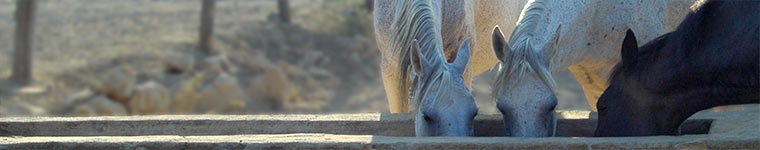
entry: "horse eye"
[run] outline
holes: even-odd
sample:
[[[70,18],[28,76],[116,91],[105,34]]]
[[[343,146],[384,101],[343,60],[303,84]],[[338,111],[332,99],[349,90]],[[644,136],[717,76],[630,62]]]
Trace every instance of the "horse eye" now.
[[[433,120],[427,115],[424,115],[424,120],[430,122]]]

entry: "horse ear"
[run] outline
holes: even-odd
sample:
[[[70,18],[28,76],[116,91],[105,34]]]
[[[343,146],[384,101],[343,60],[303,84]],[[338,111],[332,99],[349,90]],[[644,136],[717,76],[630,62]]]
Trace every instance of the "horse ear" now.
[[[561,30],[562,24],[559,24],[559,25],[555,31],[555,34],[551,37],[549,43],[548,42],[546,46],[549,46],[548,49],[544,48],[543,53],[543,55],[551,60],[551,59],[556,57],[556,53],[558,52],[559,45],[561,34],[562,28]]]
[[[638,46],[636,38],[632,30],[628,29],[626,33],[626,35],[623,41],[621,51],[622,63],[625,64],[632,64],[636,62],[638,55],[639,49],[638,51]]]
[[[467,68],[466,67],[469,61],[470,53],[470,44],[471,38],[467,38],[460,46],[457,56],[455,59],[455,61],[451,64],[457,73],[462,74],[464,73]]]
[[[422,52],[417,40],[413,38],[412,43],[412,48],[410,51],[410,58],[412,69],[416,75],[426,75],[426,73],[430,68],[431,65],[429,63],[425,58]]]
[[[505,52],[507,52],[510,48],[504,36],[500,30],[500,28],[497,24],[493,30],[492,37],[492,47],[496,57],[501,61],[504,62],[505,56]]]

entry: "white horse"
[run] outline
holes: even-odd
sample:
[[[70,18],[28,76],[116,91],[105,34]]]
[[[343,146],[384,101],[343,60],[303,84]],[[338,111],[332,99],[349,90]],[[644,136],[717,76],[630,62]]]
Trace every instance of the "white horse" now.
[[[381,7],[375,9],[393,13],[392,21],[379,23],[391,23],[386,27],[375,27],[386,32],[377,32],[379,43],[383,43],[380,47],[383,57],[383,71],[384,79],[391,75],[394,80],[384,80],[386,84],[391,83],[402,87],[395,92],[404,91],[402,97],[408,95],[412,102],[416,108],[415,129],[416,136],[470,136],[474,133],[472,122],[477,112],[473,97],[468,88],[463,76],[468,70],[467,66],[470,54],[470,41],[466,40],[456,44],[457,48],[453,50],[456,55],[455,61],[448,63],[444,53],[444,40],[441,29],[443,20],[441,9],[444,5],[455,5],[456,2],[443,4],[439,1],[433,0],[400,0],[392,2],[378,3]],[[466,28],[456,28],[457,33],[467,32]],[[375,18],[390,19],[385,16],[379,15]],[[461,34],[460,37],[470,37],[465,34]],[[390,10],[386,6],[394,6]],[[393,74],[386,72],[391,70]]]
[[[555,131],[554,108],[557,103],[554,91],[556,87],[551,74],[568,68],[583,87],[590,107],[596,110],[596,101],[609,84],[607,80],[613,66],[620,61],[620,44],[627,29],[640,31],[640,43],[644,43],[674,29],[680,21],[688,12],[693,0],[647,0],[643,1],[617,0],[533,0],[525,5],[511,39],[506,39],[499,26],[494,28],[492,41],[495,54],[500,61],[499,70],[492,94],[496,100],[498,109],[502,112],[507,133],[511,136],[553,136]]]
[[[491,49],[491,32],[495,24],[506,28],[505,33],[510,33],[516,22],[524,4],[528,0],[511,0],[507,1],[487,0],[448,0],[440,1],[436,0],[433,4],[435,16],[440,16],[440,22],[436,31],[441,32],[444,53],[448,62],[454,61],[459,49],[459,45],[464,42],[467,38],[471,38],[472,42],[469,46],[474,48],[470,51],[471,58],[463,77],[469,88],[472,77],[487,71],[498,62]],[[408,97],[411,79],[408,74],[408,61],[400,51],[394,50],[400,48],[392,46],[393,38],[400,34],[393,32],[392,28],[396,20],[398,9],[404,9],[397,4],[402,1],[388,0],[376,0],[374,11],[374,21],[377,44],[382,56],[381,63],[381,71],[391,113],[406,113],[410,111],[411,102]]]

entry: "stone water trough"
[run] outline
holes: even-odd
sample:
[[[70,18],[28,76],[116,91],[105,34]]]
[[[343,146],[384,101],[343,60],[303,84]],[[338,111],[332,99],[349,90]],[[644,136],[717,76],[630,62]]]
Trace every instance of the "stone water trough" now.
[[[148,116],[94,117],[52,117],[0,118],[0,149],[259,149],[274,148],[297,149],[511,149],[682,149],[760,149],[760,105],[746,105],[740,110],[717,112],[710,110],[703,111],[693,116],[682,125],[682,136],[661,136],[600,138],[590,137],[594,132],[596,121],[596,114],[585,111],[558,111],[558,137],[536,138],[495,137],[503,133],[500,115],[478,115],[475,121],[476,137],[414,137],[412,115],[376,113],[364,114],[308,114],[260,115],[182,115]]]

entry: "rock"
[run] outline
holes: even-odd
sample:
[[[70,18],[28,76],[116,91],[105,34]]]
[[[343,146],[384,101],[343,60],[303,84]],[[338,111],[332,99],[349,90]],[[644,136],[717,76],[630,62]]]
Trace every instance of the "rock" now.
[[[319,67],[313,66],[307,68],[307,72],[308,72],[313,75],[317,77],[324,78],[325,78],[331,75],[328,71]]]
[[[303,58],[302,57],[298,63],[298,64],[302,66],[311,66],[313,65],[320,66],[329,64],[330,60],[324,53],[324,52],[316,50],[312,50],[314,51],[306,51]]]
[[[93,116],[97,116],[97,112],[95,112],[95,110],[88,105],[77,105],[73,111],[69,114],[67,115],[70,116],[82,117]]]
[[[285,73],[279,68],[275,68],[270,70],[263,74],[255,78],[249,82],[249,92],[251,97],[255,97],[256,99],[276,101],[277,102],[282,103],[287,101],[294,97],[298,92],[298,88],[292,84]]]
[[[44,116],[48,115],[47,111],[45,110],[41,107],[30,104],[26,102],[20,101],[7,101],[0,105],[0,116],[5,117],[23,117],[40,116]]]
[[[170,107],[171,103],[170,94],[167,88],[162,85],[154,81],[150,81],[137,86],[131,99],[128,103],[128,107],[132,115],[157,115],[168,114]]]
[[[138,83],[149,81],[155,81],[159,83],[162,83],[159,81],[161,81],[168,76],[180,75],[181,77],[181,74],[168,74],[164,72],[165,71],[151,69],[150,71],[139,72],[136,78]]]
[[[89,102],[88,103],[94,110],[98,115],[103,116],[119,116],[128,115],[126,108],[121,104],[109,99],[109,98],[102,96],[96,96]]]
[[[215,75],[217,75],[223,73],[235,72],[237,71],[237,67],[224,55],[217,55],[215,56],[207,57],[204,61],[201,66],[202,66],[204,70],[209,71]]]
[[[269,59],[264,56],[260,55],[254,55],[256,56],[251,56],[247,59],[246,60],[246,64],[248,68],[252,72],[264,72],[271,69],[276,68],[275,65],[273,65]]]
[[[185,72],[192,71],[195,64],[194,57],[190,55],[182,54],[178,54],[176,55],[169,55],[165,57],[164,57],[163,61],[164,67],[165,67],[167,71],[174,72]]]
[[[100,84],[97,89],[97,91],[105,95],[109,98],[117,101],[122,103],[126,103],[129,99],[132,94],[136,80],[135,74],[132,72],[135,72],[127,68],[119,67],[121,68],[115,68],[107,71],[102,78]]]
[[[128,114],[126,108],[121,104],[112,100],[105,96],[100,95],[94,97],[85,103],[76,106],[72,112],[67,115],[71,116],[120,116]]]
[[[203,88],[200,93],[200,99],[198,103],[197,111],[208,113],[222,113],[227,112],[238,109],[244,108],[248,99],[248,98],[240,87],[236,78],[230,75],[223,73],[218,76],[208,85]]]
[[[310,74],[300,67],[296,65],[291,64],[289,63],[281,62],[277,64],[279,65],[279,66],[285,74],[292,76],[310,76]]]
[[[273,100],[280,99],[281,96],[279,91],[285,90],[290,87],[290,83],[286,75],[279,69],[272,69],[259,76],[255,77],[249,84],[249,91],[252,95],[252,97],[256,97],[258,99]]]
[[[79,105],[87,102],[97,94],[93,91],[89,89],[85,89],[70,95],[69,95],[64,99],[60,101],[56,102],[56,104],[51,108],[50,109],[53,114],[65,114],[65,113],[74,109]]]
[[[197,92],[203,85],[203,80],[205,77],[205,73],[199,72],[201,73],[197,73],[190,78],[186,80],[180,85],[179,89],[173,96],[174,99],[172,100],[171,111],[177,114],[189,114],[193,112],[201,95]]]

